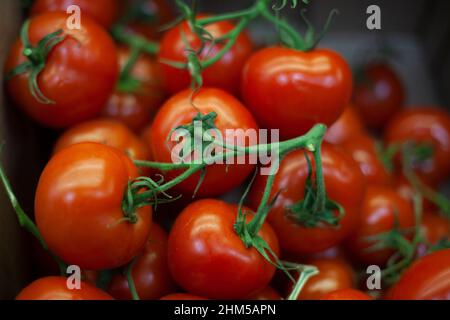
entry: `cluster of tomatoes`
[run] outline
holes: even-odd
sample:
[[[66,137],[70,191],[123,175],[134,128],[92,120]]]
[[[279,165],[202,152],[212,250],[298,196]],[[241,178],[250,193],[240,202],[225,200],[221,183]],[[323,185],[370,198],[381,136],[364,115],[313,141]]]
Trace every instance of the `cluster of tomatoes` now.
[[[282,159],[270,193],[271,207],[257,234],[269,252],[280,259],[317,267],[319,273],[311,277],[298,295],[298,299],[351,300],[386,299],[450,299],[450,250],[444,248],[450,235],[449,223],[437,205],[447,200],[434,191],[450,176],[450,114],[436,107],[404,108],[404,91],[401,81],[386,63],[369,63],[354,80],[347,62],[337,52],[313,48],[306,52],[282,46],[275,46],[256,50],[246,32],[234,36],[234,43],[220,59],[202,71],[203,87],[192,91],[190,70],[176,67],[173,62],[186,65],[188,52],[197,52],[200,60],[220,54],[236,25],[229,21],[207,23],[205,29],[216,41],[204,43],[187,20],[173,25],[161,35],[155,29],[171,20],[171,10],[164,1],[68,0],[36,0],[30,10],[30,19],[11,49],[5,68],[7,92],[14,103],[41,125],[65,130],[56,143],[53,155],[43,171],[36,191],[34,219],[38,235],[48,250],[62,264],[80,266],[83,277],[81,289],[68,289],[66,278],[57,276],[40,278],[22,290],[16,299],[280,299],[289,295],[294,283],[258,250],[242,240],[235,229],[238,206],[222,200],[221,196],[238,188],[250,177],[256,166],[251,164],[214,164],[189,176],[189,169],[163,170],[163,164],[170,164],[174,142],[167,140],[174,128],[188,124],[199,114],[215,114],[214,126],[222,132],[228,129],[279,129],[283,141],[306,134],[318,122],[329,126],[321,148],[321,169],[328,199],[338,204],[344,212],[337,225],[302,223],[307,212],[299,204],[317,195],[305,186],[311,182],[311,167],[318,167],[317,159],[301,150],[292,151]],[[148,41],[159,41],[159,50],[155,56],[116,43],[107,30],[120,20],[128,38]],[[250,222],[264,195],[268,176],[256,175],[246,200],[246,219]],[[184,174],[188,176],[162,192],[183,197],[171,204],[150,202],[149,187],[169,184]],[[395,280],[368,293],[366,268],[374,264]],[[121,18],[118,14],[137,4],[141,13],[153,13],[152,22]],[[79,28],[68,28],[66,8],[74,4],[81,8],[82,17]],[[289,271],[296,279],[301,268]],[[199,15],[196,19],[214,19],[209,15]],[[137,162],[154,164],[148,166],[136,167]],[[418,195],[424,196],[423,203],[416,201]],[[411,175],[420,182],[413,184]]]

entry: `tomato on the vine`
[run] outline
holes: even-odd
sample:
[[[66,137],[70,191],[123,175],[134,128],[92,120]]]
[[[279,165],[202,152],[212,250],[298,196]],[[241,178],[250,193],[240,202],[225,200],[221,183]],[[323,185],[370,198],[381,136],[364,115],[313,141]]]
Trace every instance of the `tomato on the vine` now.
[[[321,123],[330,126],[336,121],[348,105],[352,90],[352,74],[347,62],[338,54],[330,50],[318,49],[308,52],[304,52],[282,47],[273,47],[260,50],[251,56],[243,69],[241,89],[244,101],[256,118],[261,127],[280,130],[280,134],[283,139],[293,138],[304,134],[316,124]]]
[[[306,227],[299,224],[290,212],[289,207],[303,199],[305,195],[305,185],[308,174],[308,165],[303,151],[296,151],[289,154],[282,160],[271,193],[271,197],[278,194],[278,198],[269,212],[268,220],[274,229],[279,239],[281,247],[284,251],[300,254],[305,254],[319,252],[338,244],[351,232],[356,225],[361,204],[364,196],[366,183],[362,174],[354,160],[340,149],[331,145],[324,144],[322,148],[322,165],[327,194],[330,199],[340,204],[345,209],[345,214],[339,223],[339,228],[320,224],[314,227]],[[259,205],[268,176],[257,176],[255,180],[249,195],[249,204],[254,210]],[[311,159],[314,167],[314,159]]]
[[[359,225],[349,237],[346,242],[347,247],[354,258],[365,264],[371,264],[384,265],[394,252],[390,249],[383,249],[371,252],[370,247],[376,243],[374,240],[369,240],[368,237],[382,234],[393,230],[396,225],[400,231],[414,227],[415,221],[412,205],[398,194],[394,189],[386,186],[378,186],[370,185],[367,190],[359,217]]]
[[[184,41],[186,40],[192,50],[197,50],[201,49],[202,43],[201,39],[192,31],[188,22],[184,21],[166,32],[162,38],[158,58],[161,64],[162,77],[164,85],[168,92],[175,93],[180,91],[189,87],[191,83],[191,76],[187,70],[175,68],[164,62],[169,61],[183,63],[187,62],[187,48]],[[253,48],[251,41],[244,31],[237,38],[236,42],[225,54],[220,60],[202,71],[203,83],[204,87],[217,87],[235,95],[239,93],[239,88],[241,75],[241,71],[247,59],[252,52]],[[206,25],[205,30],[211,34],[214,39],[218,39],[233,30],[235,26],[226,20]],[[200,60],[204,61],[218,54],[225,44],[222,42],[213,43],[207,42],[200,54]],[[205,15],[199,15],[198,19],[208,17]]]
[[[160,73],[158,65],[151,57],[141,54],[130,71],[129,75],[130,79],[123,79],[119,80],[118,86],[107,102],[102,112],[103,116],[113,118],[122,122],[135,132],[139,132],[151,121],[157,110],[164,101],[165,95],[160,78]],[[123,69],[127,63],[130,57],[130,50],[121,46],[118,50],[120,67]],[[132,81],[132,86],[127,88],[127,80]]]
[[[175,222],[170,232],[168,252],[170,269],[175,280],[184,289],[191,293],[209,298],[220,299],[239,299],[246,298],[264,289],[269,283],[275,272],[275,267],[269,262],[253,247],[247,248],[233,228],[236,221],[238,207],[219,200],[206,199],[197,201],[187,206],[181,213]],[[277,256],[279,254],[278,239],[269,224],[264,224],[258,234]],[[250,213],[247,217],[247,223],[251,218]]]
[[[347,141],[352,138],[365,132],[364,126],[359,116],[354,109],[353,105],[349,105],[344,111],[337,121],[332,124],[327,131],[324,140],[332,144],[340,144]]]
[[[53,276],[38,279],[26,287],[17,295],[16,300],[113,300],[113,298],[105,292],[85,282],[81,282],[81,285],[79,289],[69,289],[66,278]]]
[[[379,129],[385,126],[391,117],[403,107],[405,93],[402,83],[399,77],[395,72],[388,64],[376,62],[366,65],[356,76],[355,87],[353,97],[353,102],[361,117],[368,127]]]
[[[278,300],[282,300],[282,298],[280,294],[277,291],[270,287],[266,287],[266,288],[253,295],[248,298],[248,300],[271,300],[273,301]]]
[[[432,107],[419,107],[405,110],[397,114],[392,118],[385,131],[384,138],[387,145],[411,143],[422,145],[431,149],[431,155],[422,160],[420,155],[412,155],[413,161],[412,166],[421,177],[433,184],[437,184],[446,180],[450,175],[450,116],[446,111]]]
[[[373,300],[373,298],[365,293],[359,290],[353,289],[341,289],[329,293],[325,295],[320,299],[323,300]]]
[[[167,235],[163,229],[154,223],[150,230],[150,236],[143,251],[137,256],[132,269],[132,275],[138,295],[141,300],[152,300],[161,298],[163,296],[175,291],[175,287],[169,271],[167,257]],[[127,279],[123,274],[116,274],[112,279],[107,292],[117,299],[124,300],[132,300]]]
[[[425,212],[422,216],[421,225],[421,229],[422,235],[424,239],[428,244],[433,245],[444,239],[450,239],[450,223],[449,219],[441,216],[436,212]]]
[[[393,176],[392,181],[392,186],[397,192],[401,197],[409,201],[414,206],[414,197],[417,191],[413,187],[408,179],[402,174],[397,174]],[[431,202],[425,198],[422,201],[422,211],[436,210],[436,206]],[[420,182],[433,189],[429,181],[426,181],[425,177],[422,177]]]
[[[88,17],[84,17],[80,29],[68,29],[67,24],[67,14],[59,12],[48,12],[30,19],[28,35],[32,47],[36,47],[39,41],[48,35],[62,29],[61,37],[66,36],[63,40],[54,46],[42,62],[42,53],[32,51],[34,55],[28,60],[24,55],[24,44],[20,38],[13,44],[5,65],[5,73],[8,74],[21,64],[36,60],[40,65],[34,65],[34,70],[39,70],[41,63],[46,63],[37,77],[36,83],[43,97],[37,98],[41,94],[35,93],[36,89],[30,89],[29,79],[33,79],[32,72],[21,73],[10,78],[6,83],[8,92],[13,101],[35,120],[46,126],[60,128],[69,126],[94,117],[100,112],[113,90],[118,76],[118,65],[116,48],[112,39],[102,27]]]
[[[128,262],[142,250],[148,238],[151,222],[152,209],[149,205],[136,209],[132,213],[126,215],[122,208],[124,197],[129,181],[138,177],[137,169],[128,157],[119,150],[99,143],[79,143],[63,149],[51,158],[46,166],[39,180],[35,197],[35,217],[38,228],[45,242],[51,251],[66,263],[79,265],[82,269],[92,270],[107,269],[121,266]]]
[[[375,139],[365,134],[360,134],[352,137],[352,138],[341,144],[345,151],[349,152],[353,158],[358,164],[364,176],[366,177],[368,184],[387,185],[391,183],[390,175],[383,163],[380,157],[381,157],[377,149],[377,143]]]
[[[30,11],[30,15],[33,16],[39,15],[46,12],[62,12],[66,13],[70,6],[74,5],[80,8],[81,19],[84,19],[84,14],[96,21],[104,27],[109,28],[115,21],[119,13],[118,6],[118,0],[94,0],[96,1],[88,0],[35,0]]]
[[[427,255],[418,260],[406,270],[398,282],[393,287],[389,295],[389,299],[396,300],[450,300],[450,249],[445,249],[434,252]]]
[[[189,124],[199,112],[204,115],[214,112],[218,115],[213,123],[226,140],[226,130],[253,130],[257,133],[258,127],[251,113],[233,96],[219,89],[209,88],[201,88],[191,99],[192,91],[188,89],[173,96],[159,110],[154,120],[150,131],[146,132],[147,138],[145,139],[149,144],[152,156],[154,161],[172,163],[172,153],[180,142],[170,141],[172,130],[182,125]],[[206,169],[206,174],[197,194],[201,196],[214,196],[222,194],[241,184],[252,171],[255,165],[247,163],[239,165],[236,160],[234,164],[211,164]],[[175,187],[185,194],[193,194],[200,177],[200,172],[193,175]],[[236,139],[232,141],[224,141],[229,144],[233,143],[236,146],[247,146],[252,142],[247,139]],[[170,179],[174,178],[180,174],[180,170],[174,170],[164,174]]]

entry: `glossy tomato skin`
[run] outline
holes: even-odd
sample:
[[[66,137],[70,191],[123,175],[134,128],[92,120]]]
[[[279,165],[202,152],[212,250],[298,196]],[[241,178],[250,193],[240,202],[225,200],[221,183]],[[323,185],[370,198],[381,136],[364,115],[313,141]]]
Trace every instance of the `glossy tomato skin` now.
[[[123,265],[129,261],[142,250],[148,238],[151,221],[152,209],[146,206],[136,210],[137,222],[133,224],[123,220],[122,201],[128,182],[138,176],[137,169],[128,157],[117,149],[96,143],[80,143],[67,147],[52,157],[46,166],[39,180],[35,198],[35,217],[37,226],[50,250],[68,264],[75,264],[86,270],[95,270],[115,268]]]
[[[189,71],[175,68],[163,63],[165,60],[186,63],[186,48],[183,38],[183,33],[191,48],[198,51],[201,47],[201,41],[191,30],[188,23],[185,21],[180,24],[167,31],[162,38],[158,57],[161,64],[162,77],[164,85],[168,92],[173,94],[190,87],[191,79]],[[242,69],[246,61],[252,52],[253,46],[250,39],[244,31],[237,38],[236,42],[226,54],[217,62],[204,70],[202,74],[203,78],[203,85],[206,87],[217,87],[235,95],[239,94],[240,77]],[[235,26],[226,20],[208,25],[205,29],[215,38],[220,38],[232,30]],[[224,44],[206,45],[199,57],[204,61],[214,57],[223,48]],[[206,17],[204,14],[198,17]]]
[[[68,289],[67,284],[67,278],[53,276],[38,279],[26,287],[17,295],[16,300],[114,300],[111,296],[99,289],[85,282],[81,282],[81,288],[72,290]]]
[[[319,270],[319,274],[315,275],[308,280],[297,299],[299,300],[319,300],[325,295],[336,290],[352,288],[355,284],[355,275],[351,266],[343,260],[339,259],[319,259],[308,262],[312,265],[316,266]]]
[[[384,63],[370,63],[362,69],[361,81],[356,81],[355,86],[353,100],[354,104],[366,125],[371,128],[378,129],[384,127],[392,116],[397,112],[403,108],[405,95],[403,85],[400,78],[390,66]]]
[[[66,13],[68,8],[72,5],[75,5],[79,7],[81,12],[81,18],[84,24],[84,14],[85,14],[106,28],[109,28],[115,21],[118,15],[118,0],[94,0],[96,1],[88,0],[38,0],[33,3],[30,11],[30,15],[33,16],[39,15],[48,12],[62,12]]]
[[[112,94],[102,112],[103,116],[112,118],[122,122],[135,132],[139,132],[151,121],[157,110],[165,100],[165,93],[162,87],[159,68],[157,63],[149,56],[142,54],[137,60],[133,68],[131,69],[130,76],[139,81],[141,85],[132,92],[122,92],[118,89]],[[118,50],[119,63],[122,70],[128,61],[130,56],[130,50],[121,46]]]
[[[112,92],[117,80],[118,72],[117,52],[113,40],[102,27],[88,17],[84,18],[80,29],[69,30],[66,24],[67,14],[59,12],[50,12],[35,17],[30,20],[29,31],[30,42],[34,45],[45,36],[60,29],[67,35],[66,39],[54,47],[47,57],[45,67],[38,77],[38,85],[44,95],[55,104],[42,104],[35,99],[30,92],[28,84],[28,74],[22,74],[14,77],[7,81],[7,89],[12,100],[37,122],[45,126],[57,128],[64,128],[94,117],[100,112]],[[22,54],[23,46],[20,40],[16,40],[11,49],[5,65],[5,74],[27,60]]]
[[[253,117],[247,109],[235,98],[224,91],[212,88],[203,88],[193,97],[193,106],[190,101],[192,90],[185,90],[171,97],[159,110],[147,135],[146,141],[150,142],[150,148],[154,161],[165,162],[173,162],[171,154],[173,149],[178,143],[167,140],[173,129],[181,125],[189,124],[198,113],[207,114],[211,112],[217,112],[215,123],[218,130],[226,137],[225,129],[259,130]],[[222,194],[241,184],[252,171],[255,166],[246,161],[246,164],[237,164],[236,160],[234,165],[214,164],[207,167],[206,175],[200,188],[197,193],[198,196],[214,196]],[[201,173],[197,173],[175,187],[184,194],[193,194]],[[168,178],[172,179],[180,174],[179,170],[166,173]],[[236,144],[250,143],[250,142],[232,142]]]
[[[160,300],[173,300],[177,301],[186,300],[208,300],[208,299],[198,296],[190,294],[184,293],[173,293],[175,294],[170,294],[161,298]]]
[[[263,289],[268,285],[275,272],[275,267],[263,258],[255,248],[247,248],[233,229],[237,214],[237,206],[229,204],[219,200],[206,199],[194,202],[185,208],[177,219],[169,235],[169,245],[168,252],[170,269],[174,278],[178,284],[190,293],[214,299],[239,299],[246,298]],[[259,234],[266,242],[278,257],[279,251],[278,241],[274,232],[268,224],[264,224]],[[251,215],[247,215],[247,220],[251,220]]]
[[[54,154],[71,145],[83,142],[94,142],[104,144],[121,150],[133,160],[150,160],[150,153],[147,144],[134,134],[124,125],[117,121],[109,119],[98,119],[81,123],[67,130],[57,141],[54,148]]]
[[[445,249],[434,252],[427,255],[418,260],[404,272],[397,284],[393,287],[389,295],[389,299],[396,300],[450,300],[450,249]]]
[[[395,219],[398,219],[398,225],[401,230],[414,227],[414,216],[413,209],[410,203],[397,194],[392,188],[384,186],[378,186],[370,185],[367,189],[360,215],[360,219],[359,224],[355,231],[349,236],[346,243],[347,247],[354,258],[363,263],[368,265],[373,264],[380,265],[384,265],[393,253],[393,251],[388,249],[384,249],[373,252],[366,251],[375,243],[372,241],[368,241],[367,237],[373,236],[391,231],[395,224]]]
[[[360,134],[352,137],[352,138],[341,144],[345,151],[350,153],[353,158],[358,164],[363,174],[367,180],[368,184],[383,185],[390,185],[391,181],[391,178],[389,173],[383,164],[377,149],[376,140],[368,135],[366,134]]]
[[[167,235],[163,229],[156,224],[152,224],[150,231],[150,236],[143,251],[136,258],[132,271],[132,275],[138,295],[141,300],[155,300],[175,291],[175,286],[169,271],[167,257]],[[131,300],[132,298],[126,277],[121,274],[117,274],[112,279],[108,291],[114,298],[121,300]]]
[[[365,129],[363,124],[353,105],[349,105],[344,111],[337,121],[332,124],[328,129],[325,136],[324,140],[329,143],[334,144],[340,144],[352,139],[352,138],[365,132]]]
[[[373,298],[365,293],[359,290],[353,289],[341,289],[329,293],[325,295],[320,299],[323,300],[373,300]]]
[[[436,212],[426,212],[422,215],[421,226],[421,231],[424,238],[427,243],[432,245],[438,243],[441,239],[450,239],[450,223],[448,219],[440,215]]]
[[[352,89],[352,76],[349,66],[343,58],[333,51],[320,49],[304,52],[282,47],[273,47],[260,50],[251,56],[243,69],[241,89],[243,100],[256,118],[262,128],[280,129],[280,134],[283,139],[287,139],[302,135],[319,122],[329,126],[337,120],[349,103]]]
[[[270,287],[266,287],[266,288],[253,295],[248,298],[248,300],[269,300],[273,301],[278,300],[282,300],[282,298],[280,294],[277,291]]]
[[[419,107],[405,110],[399,113],[394,117],[391,120],[385,131],[384,139],[386,144],[402,144],[408,141],[429,144],[433,147],[433,154],[431,158],[415,165],[416,172],[432,184],[438,184],[446,180],[450,175],[450,139],[450,115],[443,110],[433,107]]]
[[[366,186],[365,180],[356,163],[340,149],[331,145],[324,144],[322,151],[322,162],[326,191],[330,199],[339,203],[344,207],[346,214],[342,219],[338,228],[322,226],[307,228],[300,225],[292,218],[287,215],[286,207],[296,203],[304,198],[304,191],[308,170],[307,162],[302,151],[296,151],[289,154],[283,159],[273,185],[271,197],[279,192],[278,198],[268,215],[268,221],[274,229],[279,239],[281,247],[284,251],[300,255],[316,253],[332,247],[340,243],[353,229],[356,225]],[[256,209],[262,196],[267,177],[257,175],[249,195],[249,204],[251,208]]]

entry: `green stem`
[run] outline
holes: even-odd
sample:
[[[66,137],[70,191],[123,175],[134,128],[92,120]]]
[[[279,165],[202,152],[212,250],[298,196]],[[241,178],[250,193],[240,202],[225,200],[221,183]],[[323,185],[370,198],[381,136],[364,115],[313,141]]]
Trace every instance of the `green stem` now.
[[[127,280],[130,292],[133,300],[140,300],[139,296],[137,292],[133,277],[132,276],[132,270],[135,263],[137,259],[135,257],[126,268],[125,273]]]
[[[290,294],[287,298],[287,300],[297,300],[298,297],[301,291],[308,280],[315,275],[319,274],[319,271],[316,266],[300,265],[298,266],[299,276],[299,277],[293,288],[293,289]]]
[[[159,50],[159,43],[150,41],[144,37],[131,32],[127,32],[123,26],[119,25],[112,26],[111,32],[112,36],[119,42],[123,43],[132,48],[139,48],[143,52],[153,55],[157,54]]]
[[[201,26],[206,26],[213,23],[222,21],[233,20],[245,17],[252,15],[254,15],[256,11],[256,6],[253,6],[253,7],[239,11],[233,12],[202,18],[197,20],[197,23]]]

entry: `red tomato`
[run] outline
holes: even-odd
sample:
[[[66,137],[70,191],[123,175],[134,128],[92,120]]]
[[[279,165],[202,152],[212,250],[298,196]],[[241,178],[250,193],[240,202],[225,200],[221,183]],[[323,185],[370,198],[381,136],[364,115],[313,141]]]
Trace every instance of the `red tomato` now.
[[[174,128],[191,122],[198,112],[205,114],[216,111],[217,117],[214,124],[226,139],[225,129],[258,130],[257,124],[248,110],[235,98],[222,90],[210,88],[203,88],[193,97],[193,105],[191,101],[191,90],[186,90],[177,94],[168,100],[161,108],[155,118],[147,138],[154,161],[163,162],[172,162],[172,150],[178,143],[167,140]],[[254,169],[254,165],[248,164],[236,164],[215,164],[208,166],[205,178],[197,194],[201,196],[214,196],[222,194],[241,184]],[[197,173],[175,187],[184,194],[193,194],[201,173]],[[166,173],[169,179],[173,178],[180,174],[179,170]],[[235,141],[236,145],[250,144],[246,141]]]
[[[422,234],[427,242],[430,244],[435,244],[441,240],[446,238],[449,239],[450,237],[450,223],[448,219],[441,216],[435,212],[426,212],[422,215],[421,228]]]
[[[266,287],[266,288],[251,296],[248,300],[282,300],[282,298],[280,294],[277,291],[270,287]]]
[[[83,142],[95,142],[104,144],[121,150],[133,160],[150,160],[150,155],[147,144],[135,135],[124,125],[114,120],[106,119],[99,119],[82,123],[67,130],[57,141],[54,148],[54,153],[57,153],[61,150],[71,145]]]
[[[415,108],[402,111],[392,118],[385,132],[385,140],[386,144],[402,144],[408,141],[432,145],[433,151],[433,155],[428,159],[424,161],[413,163],[414,167],[418,174],[427,178],[433,184],[445,181],[450,175],[450,115],[446,112],[437,108]]]
[[[135,132],[139,132],[150,122],[157,110],[163,102],[165,97],[160,79],[160,75],[159,68],[156,62],[152,60],[149,56],[142,54],[136,62],[129,75],[134,79],[140,81],[139,87],[132,92],[121,92],[117,90],[113,93],[102,112],[104,116],[113,118],[122,122]],[[125,48],[119,48],[119,63],[122,69],[128,61],[130,54],[130,50]]]
[[[318,260],[314,260],[308,263],[308,264],[316,266],[319,270],[319,274],[315,275],[308,280],[302,290],[297,300],[316,300],[320,299],[325,295],[331,292],[342,289],[346,289],[354,287],[355,279],[355,275],[350,265],[343,260],[339,259],[322,259]]]
[[[36,280],[26,287],[17,295],[16,300],[113,300],[113,298],[101,290],[82,281],[80,289],[69,289],[67,285],[67,279],[63,277],[58,277],[54,276],[52,277],[47,277]]]
[[[36,0],[33,4],[30,11],[30,15],[33,16],[39,15],[48,12],[52,12],[61,11],[67,13],[69,17],[73,12],[68,13],[67,10],[71,5],[75,5],[80,8],[82,23],[84,23],[84,14],[85,14],[106,28],[109,28],[115,21],[118,15],[118,0],[94,0],[96,1],[88,0]]]
[[[324,295],[321,299],[322,300],[373,300],[373,298],[365,293],[359,290],[353,289],[339,289],[341,290],[334,291]]]
[[[385,185],[390,185],[390,175],[383,164],[378,153],[375,139],[367,135],[359,134],[361,135],[356,135],[342,144],[341,145],[346,151],[350,153],[353,158],[358,164],[364,176],[366,177],[368,184]]]
[[[349,105],[344,111],[337,121],[333,123],[327,131],[325,137],[325,141],[334,144],[340,144],[349,140],[365,131],[363,124],[359,116],[352,105]]]
[[[281,163],[272,188],[271,197],[279,193],[278,198],[268,216],[268,220],[274,229],[280,241],[281,249],[297,254],[305,254],[319,252],[336,245],[344,239],[354,228],[358,219],[358,215],[365,191],[365,181],[356,163],[338,148],[331,145],[324,145],[322,151],[322,162],[326,191],[330,199],[337,202],[343,206],[346,212],[340,223],[340,228],[319,225],[315,227],[308,228],[300,225],[288,214],[287,206],[291,206],[304,198],[304,190],[308,172],[308,167],[306,159],[302,151],[293,152],[286,156]],[[265,185],[267,176],[257,176],[249,196],[249,204],[254,209],[258,207]]]
[[[187,291],[197,295],[215,299],[238,299],[245,298],[265,288],[269,283],[275,272],[275,267],[263,258],[255,248],[247,248],[233,229],[237,214],[237,206],[229,204],[219,200],[206,199],[194,202],[185,208],[177,219],[169,235],[169,245],[168,252],[170,269],[176,282]],[[259,233],[277,256],[279,252],[278,241],[272,229],[268,224],[264,224]],[[247,220],[252,219],[249,214]]]
[[[380,128],[384,127],[391,117],[403,107],[405,93],[402,83],[399,77],[391,67],[384,63],[372,63],[363,68],[360,81],[356,81],[355,86],[353,101],[357,109],[366,125],[372,128]]]
[[[408,180],[403,174],[398,174],[393,177],[392,181],[392,185],[399,195],[410,202],[412,206],[414,204],[414,199],[415,191],[413,187]],[[435,205],[426,199],[422,199],[422,211],[427,211],[436,209]],[[430,188],[430,183],[425,181],[422,177],[422,182]]]
[[[366,239],[368,237],[388,232],[394,228],[395,219],[398,219],[398,225],[400,229],[412,228],[414,225],[414,216],[413,209],[410,203],[397,194],[392,188],[383,186],[369,186],[366,193],[360,215],[359,226],[347,240],[347,247],[352,255],[357,259],[365,264],[371,264],[384,265],[393,252],[390,248],[372,252],[366,251],[375,243]]]
[[[173,300],[177,301],[182,300],[208,300],[208,299],[201,297],[185,293],[174,293],[161,298],[160,300]]]
[[[67,14],[59,12],[52,12],[43,14],[31,19],[28,34],[32,45],[36,46],[39,41],[47,35],[61,29],[67,37],[53,48],[47,57],[45,67],[38,77],[38,85],[44,96],[53,101],[53,104],[42,104],[30,92],[27,73],[13,77],[7,83],[8,92],[15,103],[24,109],[26,113],[41,124],[51,127],[67,127],[96,116],[101,110],[112,92],[118,76],[118,67],[116,49],[113,41],[103,28],[87,17],[84,18],[80,29],[68,29],[66,24]],[[29,60],[22,53],[24,49],[22,42],[18,39],[12,47],[6,62],[5,73],[9,72],[20,64]]]
[[[125,216],[122,210],[122,203],[128,182],[138,176],[137,168],[133,164],[128,157],[118,150],[101,144],[93,143],[79,143],[63,149],[52,158],[45,168],[41,176],[37,187],[35,199],[35,215],[37,226],[50,250],[67,263],[77,265],[84,269],[90,270],[109,269],[124,265],[142,250],[148,238],[151,221],[152,210],[149,205],[136,210],[137,223],[132,224],[124,220]]]
[[[444,249],[427,255],[418,260],[408,269],[404,273],[399,281],[392,289],[389,298],[393,300],[450,300],[450,249]]]
[[[241,72],[245,62],[252,52],[252,44],[250,39],[244,31],[238,37],[236,42],[231,48],[219,61],[207,68],[202,73],[204,87],[217,87],[235,95],[239,93],[239,89]],[[166,60],[178,62],[187,62],[186,55],[187,55],[186,48],[183,38],[183,34],[192,50],[200,50],[202,45],[200,40],[191,29],[187,21],[185,21],[166,32],[162,39],[158,57],[160,61]],[[188,70],[177,69],[161,62],[162,77],[164,85],[168,92],[172,93],[176,93],[189,87],[191,83],[191,78]],[[215,38],[220,38],[235,28],[232,23],[225,21],[221,21],[204,27]],[[201,60],[204,61],[215,56],[222,49],[225,44],[223,42],[212,45],[207,43],[200,55]],[[198,17],[205,18],[205,14]]]
[[[175,287],[168,268],[167,255],[167,236],[164,230],[154,223],[150,230],[150,237],[148,240],[143,252],[138,255],[134,263],[132,271],[132,275],[137,292],[141,300],[151,300],[158,299],[165,295],[175,291]],[[126,277],[121,274],[118,274],[113,277],[108,291],[114,298],[122,300],[131,300],[132,298]]]
[[[332,51],[319,49],[308,52],[303,52],[291,49],[278,47],[273,47],[260,50],[251,56],[244,67],[241,86],[243,99],[262,127],[280,130],[281,137],[287,139],[302,135],[319,122],[329,126],[337,120],[349,103],[352,90],[352,76],[350,68],[344,59],[338,54]]]

